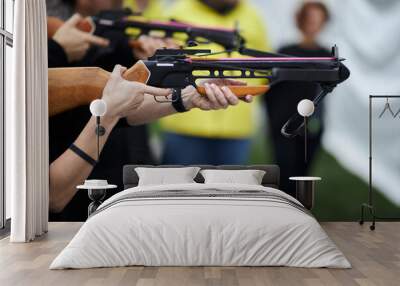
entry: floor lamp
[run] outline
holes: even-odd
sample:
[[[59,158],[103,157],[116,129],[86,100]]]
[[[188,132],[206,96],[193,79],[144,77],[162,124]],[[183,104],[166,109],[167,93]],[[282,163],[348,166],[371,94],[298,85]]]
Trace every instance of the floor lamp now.
[[[78,189],[84,189],[88,191],[88,195],[91,201],[88,207],[88,216],[92,215],[97,209],[100,206],[106,195],[106,191],[117,187],[116,185],[112,185],[108,184],[107,180],[91,179],[93,180],[85,180],[84,185],[77,186]],[[100,137],[106,134],[106,130],[101,124],[101,117],[105,115],[107,111],[107,105],[105,101],[101,99],[95,99],[90,105],[90,111],[92,115],[96,117],[96,125],[95,132],[97,140],[97,162],[99,161],[100,153]]]
[[[314,112],[315,108],[314,104],[311,100],[305,99],[303,99],[298,103],[297,110],[300,115],[303,116],[304,120],[304,141],[305,139],[304,146],[304,158],[306,164],[307,162],[307,125],[308,117],[310,117]]]
[[[92,115],[96,117],[96,126],[95,133],[97,137],[97,161],[99,161],[100,153],[100,149],[99,138],[104,135],[106,131],[104,127],[100,125],[101,121],[100,117],[104,116],[107,110],[107,105],[105,101],[101,99],[95,99],[90,105],[90,111]]]

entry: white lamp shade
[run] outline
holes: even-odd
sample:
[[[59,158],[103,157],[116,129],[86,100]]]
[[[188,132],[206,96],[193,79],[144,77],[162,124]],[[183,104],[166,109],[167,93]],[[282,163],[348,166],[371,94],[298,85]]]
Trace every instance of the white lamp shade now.
[[[300,115],[304,117],[308,117],[312,115],[314,112],[315,108],[314,104],[311,100],[305,99],[303,99],[298,103],[297,110]]]
[[[90,111],[92,115],[97,117],[100,116],[104,116],[107,110],[107,105],[105,101],[101,99],[97,99],[93,101],[92,101],[90,105]]]

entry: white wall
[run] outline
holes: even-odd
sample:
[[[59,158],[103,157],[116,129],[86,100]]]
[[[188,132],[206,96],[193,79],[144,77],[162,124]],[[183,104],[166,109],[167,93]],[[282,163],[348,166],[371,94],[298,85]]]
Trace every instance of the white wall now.
[[[274,49],[276,49],[285,44],[292,42],[298,38],[298,33],[295,27],[294,17],[293,16],[299,4],[299,0],[250,0],[257,9],[262,17],[264,18],[265,22],[268,32],[268,37]]]

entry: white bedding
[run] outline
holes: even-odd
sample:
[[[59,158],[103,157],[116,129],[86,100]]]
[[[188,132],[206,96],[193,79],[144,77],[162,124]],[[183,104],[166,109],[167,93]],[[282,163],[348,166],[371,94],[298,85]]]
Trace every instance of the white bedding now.
[[[101,205],[97,213],[88,219],[68,245],[51,264],[49,269],[105,267],[136,265],[156,266],[275,266],[350,268],[350,264],[313,217],[294,204],[301,204],[279,190],[260,186],[231,184],[193,184],[135,187],[116,194]],[[121,199],[157,191],[164,192],[169,190],[179,190],[203,193],[212,192],[238,192],[242,190],[261,191],[272,198],[234,196],[220,197],[195,197],[179,195],[173,197]]]

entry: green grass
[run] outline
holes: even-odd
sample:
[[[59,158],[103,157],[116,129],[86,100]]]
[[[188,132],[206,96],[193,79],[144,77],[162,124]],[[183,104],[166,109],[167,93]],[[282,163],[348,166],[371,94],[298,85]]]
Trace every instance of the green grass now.
[[[366,202],[368,194],[368,184],[348,171],[336,161],[334,157],[324,150],[322,148],[318,153],[312,167],[311,175],[321,177],[323,180],[317,183],[315,198],[315,206],[312,211],[318,220],[327,221],[359,220],[361,203]],[[253,145],[249,164],[264,164],[273,163],[273,158],[270,146],[266,140],[260,136]],[[374,191],[374,195],[375,204],[379,216],[386,217],[400,217],[400,208],[395,205],[378,191]]]
[[[319,183],[315,200],[315,209],[312,211],[319,220],[358,220],[360,216],[360,204],[367,201],[368,191],[368,184],[342,167],[330,154],[323,150],[321,150],[312,169],[312,173],[324,179]],[[379,216],[388,217],[400,217],[400,209],[382,194],[379,190],[374,190],[374,200]]]

